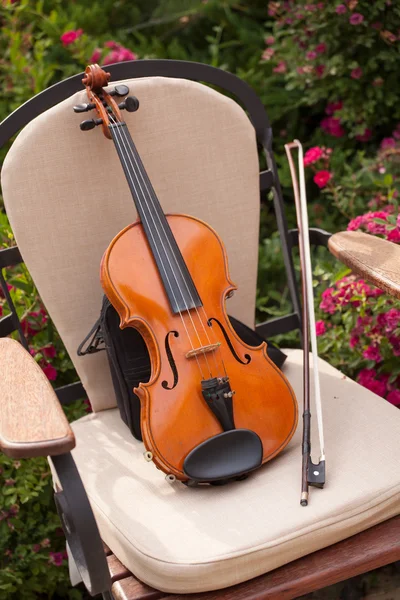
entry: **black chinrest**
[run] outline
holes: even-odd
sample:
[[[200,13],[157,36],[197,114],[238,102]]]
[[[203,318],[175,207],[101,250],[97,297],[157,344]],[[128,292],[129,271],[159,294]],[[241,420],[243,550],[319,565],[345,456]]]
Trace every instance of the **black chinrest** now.
[[[253,431],[246,429],[233,429],[217,435],[203,442],[193,449],[185,458],[183,468],[186,475],[192,480],[199,482],[209,482],[233,478],[237,477],[257,468],[261,465],[263,448],[259,436]]]

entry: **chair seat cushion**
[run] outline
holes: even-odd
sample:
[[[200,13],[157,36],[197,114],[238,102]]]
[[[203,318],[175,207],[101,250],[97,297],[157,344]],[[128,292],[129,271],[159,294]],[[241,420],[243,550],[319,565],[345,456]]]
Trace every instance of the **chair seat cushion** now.
[[[355,383],[321,359],[321,387],[323,403],[327,469],[327,483],[323,490],[311,488],[309,507],[300,507],[301,465],[301,426],[285,450],[276,458],[251,474],[246,480],[219,487],[209,486],[187,487],[178,482],[170,484],[154,464],[144,461],[144,445],[133,438],[115,408],[86,416],[72,424],[78,443],[73,453],[92,505],[103,539],[116,555],[138,578],[154,587],[167,592],[186,593],[219,589],[253,578],[307,554],[332,544],[400,513],[400,411],[371,392]],[[302,400],[302,350],[288,350],[284,371],[294,389],[301,408]],[[313,440],[317,449],[317,435],[314,427]],[[313,456],[316,463],[319,455],[316,451]]]

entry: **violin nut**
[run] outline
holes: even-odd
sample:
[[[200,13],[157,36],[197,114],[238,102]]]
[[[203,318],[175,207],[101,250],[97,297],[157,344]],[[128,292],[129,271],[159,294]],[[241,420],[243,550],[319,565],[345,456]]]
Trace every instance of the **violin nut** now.
[[[153,458],[153,455],[151,451],[148,451],[144,452],[144,457],[147,462],[151,462]]]
[[[171,474],[167,474],[165,478],[167,482],[171,484],[175,482],[176,480],[176,479],[175,475]]]

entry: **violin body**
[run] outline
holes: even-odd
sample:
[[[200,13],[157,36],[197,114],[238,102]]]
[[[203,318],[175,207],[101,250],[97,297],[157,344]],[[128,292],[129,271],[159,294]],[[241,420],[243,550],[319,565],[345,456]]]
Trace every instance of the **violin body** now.
[[[106,294],[120,315],[122,328],[135,327],[145,339],[151,361],[151,379],[134,390],[141,402],[141,427],[144,444],[157,468],[183,481],[189,479],[183,468],[184,458],[197,446],[206,440],[223,432],[223,427],[204,399],[200,384],[202,379],[219,374],[228,373],[231,389],[235,391],[232,400],[235,427],[253,430],[262,441],[262,464],[271,459],[287,445],[296,429],[298,413],[295,395],[284,375],[268,357],[266,342],[257,347],[250,347],[239,338],[231,325],[226,312],[225,300],[236,288],[229,277],[226,252],[223,243],[211,227],[196,218],[184,215],[166,215],[166,219],[201,298],[202,306],[176,314],[172,310],[141,221],[129,225],[115,237],[104,254],[101,266],[101,281]]]

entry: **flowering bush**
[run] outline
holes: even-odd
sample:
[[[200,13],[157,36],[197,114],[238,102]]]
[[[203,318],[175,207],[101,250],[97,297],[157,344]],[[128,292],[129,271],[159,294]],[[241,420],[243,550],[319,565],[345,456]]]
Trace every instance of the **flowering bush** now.
[[[317,335],[319,336],[321,353],[328,358],[329,362],[357,380],[360,384],[386,399],[393,404],[400,406],[400,302],[386,297],[382,291],[351,275],[339,279],[323,291],[319,307],[322,318],[317,324]]]
[[[302,0],[294,1],[269,2],[268,11],[274,26],[267,28],[266,47],[261,59],[270,62],[275,78],[280,77],[285,85],[289,102],[310,107],[308,113],[318,119],[321,105],[326,107],[326,115],[319,122],[320,127],[328,138],[358,139],[361,143],[378,136],[383,127],[389,127],[393,120],[400,119],[400,89],[395,85],[400,28],[400,13],[395,2],[380,0],[371,3],[367,0],[347,0],[342,3]]]

